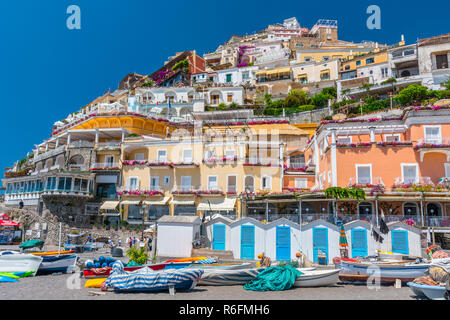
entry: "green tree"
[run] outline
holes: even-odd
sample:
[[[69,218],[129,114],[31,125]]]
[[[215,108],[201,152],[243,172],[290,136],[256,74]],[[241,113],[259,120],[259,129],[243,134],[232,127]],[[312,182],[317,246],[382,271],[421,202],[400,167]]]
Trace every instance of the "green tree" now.
[[[306,92],[302,90],[296,89],[290,91],[284,101],[285,106],[288,107],[296,107],[302,105],[306,105],[308,102],[308,96]]]
[[[326,87],[328,88],[324,88],[321,93],[325,95],[327,95],[333,98],[336,98],[337,96],[337,89],[334,87]]]
[[[413,84],[404,89],[400,91],[398,95],[395,99],[400,105],[405,106],[409,105],[418,104],[420,103],[428,97],[428,89],[424,86],[417,84]]]

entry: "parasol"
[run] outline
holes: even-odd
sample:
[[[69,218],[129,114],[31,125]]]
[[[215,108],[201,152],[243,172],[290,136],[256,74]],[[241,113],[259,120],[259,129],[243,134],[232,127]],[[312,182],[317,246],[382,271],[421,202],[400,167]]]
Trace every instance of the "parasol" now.
[[[340,236],[339,241],[339,246],[342,247],[348,247],[348,243],[345,231],[344,226],[345,225],[341,224]]]

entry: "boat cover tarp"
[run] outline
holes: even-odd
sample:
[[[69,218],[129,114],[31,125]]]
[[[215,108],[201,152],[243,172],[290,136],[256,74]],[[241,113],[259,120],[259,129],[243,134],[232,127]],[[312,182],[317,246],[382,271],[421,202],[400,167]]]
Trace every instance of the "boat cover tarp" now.
[[[124,272],[124,267],[121,261],[116,261],[113,265],[113,269],[105,284],[107,288],[111,288],[118,292],[135,292],[156,291],[167,290],[169,286],[173,286],[178,289],[188,289],[192,287],[193,282],[201,277],[204,271],[203,270],[195,269],[171,270],[163,272],[155,272],[147,268],[137,273]]]
[[[77,256],[75,255],[64,255],[60,256],[42,256],[43,260],[42,262],[54,262],[62,260],[74,259],[73,258]]]
[[[248,290],[257,291],[277,291],[288,290],[294,285],[296,278],[303,274],[291,265],[285,265],[287,266],[269,267],[265,269],[265,270],[258,274],[257,278],[244,285],[244,289]]]
[[[42,247],[44,245],[44,241],[40,240],[28,240],[19,245],[19,248],[27,249],[37,247]]]
[[[0,275],[0,282],[17,282],[19,281],[15,279],[8,276],[6,276]]]

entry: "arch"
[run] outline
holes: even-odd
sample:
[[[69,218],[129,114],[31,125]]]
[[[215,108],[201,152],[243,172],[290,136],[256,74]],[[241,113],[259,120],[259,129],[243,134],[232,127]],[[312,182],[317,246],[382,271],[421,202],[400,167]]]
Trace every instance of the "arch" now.
[[[78,154],[73,156],[72,156],[69,161],[69,165],[80,165],[84,164],[84,157]]]
[[[417,203],[409,202],[405,202],[404,204],[403,202],[403,206],[402,213],[403,211],[403,216],[417,216],[419,212],[419,207]]]
[[[38,172],[42,170],[43,168],[43,164],[42,162],[38,162],[36,165],[35,170],[36,171]]]
[[[151,104],[155,103],[156,99],[155,95],[153,93],[149,92],[143,92],[140,98],[140,102],[145,105],[146,104]]]
[[[192,107],[182,107],[179,111],[179,115],[180,117],[184,117],[192,113]]]
[[[255,192],[255,180],[254,176],[250,175],[246,175],[244,179],[244,191],[247,192]]]
[[[431,202],[427,204],[426,208],[426,212],[428,216],[433,217],[437,217],[442,216],[442,207],[440,203],[435,202]]]
[[[61,167],[64,167],[64,155],[60,154],[62,155],[59,155],[57,156],[55,161],[55,165],[57,165]]]
[[[223,102],[223,99],[221,91],[217,90],[211,90],[209,93],[209,98],[210,104],[215,105],[219,104]]]
[[[402,71],[400,76],[403,77],[407,77],[411,75],[409,70],[405,70],[403,71]]]
[[[165,93],[165,102],[168,103],[168,102],[169,97],[172,104],[173,103],[177,101],[177,96],[176,92],[172,91],[169,91]]]
[[[374,211],[373,208],[373,204],[369,202],[360,202],[358,205],[358,212],[360,216],[363,215],[372,215]]]
[[[47,159],[45,162],[45,164],[44,168],[48,169],[52,167],[54,162],[52,158]]]
[[[195,91],[191,90],[193,91],[188,92],[187,96],[188,98],[188,103],[192,103],[194,99],[195,95]]]

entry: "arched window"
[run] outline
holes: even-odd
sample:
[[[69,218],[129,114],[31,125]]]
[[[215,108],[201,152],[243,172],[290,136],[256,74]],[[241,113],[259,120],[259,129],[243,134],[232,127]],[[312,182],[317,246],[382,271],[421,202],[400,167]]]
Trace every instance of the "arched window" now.
[[[71,158],[69,162],[70,165],[80,165],[84,163],[84,159],[83,156],[79,155],[76,155],[72,157]]]
[[[252,176],[246,176],[244,182],[244,186],[245,190],[243,191],[248,192],[253,192],[255,191],[254,184],[254,177]]]
[[[401,72],[401,77],[407,77],[411,75],[409,71],[410,70],[405,70]]]
[[[371,215],[373,212],[373,208],[371,203],[367,202],[361,202],[358,206],[359,215]]]
[[[418,213],[418,205],[415,203],[414,203],[408,202],[410,203],[405,203],[403,207],[403,215],[406,216],[416,216]]]
[[[297,154],[295,155],[290,157],[290,167],[295,168],[301,168],[305,167],[305,156],[302,154]]]
[[[442,209],[440,204],[438,203],[428,203],[426,209],[427,207],[427,215],[430,216],[442,216]]]
[[[53,160],[54,159],[50,158],[46,160],[45,164],[45,168],[49,168],[53,166]]]

